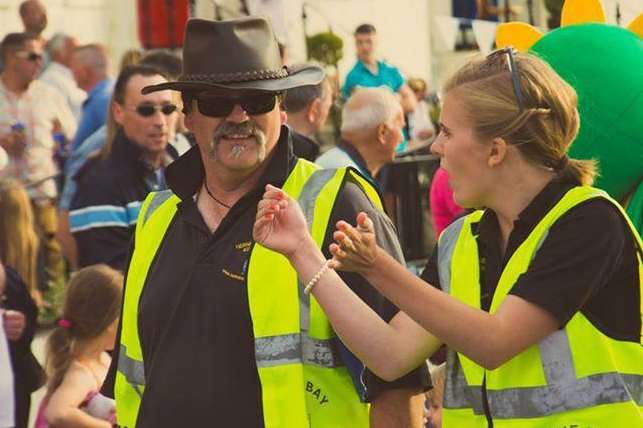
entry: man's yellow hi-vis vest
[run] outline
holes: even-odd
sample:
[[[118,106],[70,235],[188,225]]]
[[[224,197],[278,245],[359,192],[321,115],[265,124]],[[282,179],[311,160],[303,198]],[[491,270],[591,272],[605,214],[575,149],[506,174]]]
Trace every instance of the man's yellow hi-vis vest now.
[[[262,403],[265,428],[346,427],[369,427],[368,405],[361,403],[347,370],[343,365],[336,349],[334,330],[313,296],[305,295],[296,273],[286,258],[255,243],[250,255],[247,277],[248,296],[255,341],[255,357],[262,389]],[[134,428],[145,387],[145,377],[143,359],[138,332],[138,304],[150,266],[176,211],[179,198],[169,191],[150,194],[143,203],[136,228],[135,246],[128,272],[122,315],[121,338],[115,392],[118,424],[122,427]],[[370,183],[351,169],[320,170],[314,164],[300,159],[286,180],[283,190],[299,202],[306,217],[312,235],[318,245],[322,245],[335,201],[348,175],[354,178],[377,207],[382,208],[380,197]]]
[[[579,310],[564,328],[555,332],[516,356],[495,370],[486,370],[462,354],[451,351],[448,356],[443,411],[443,428],[488,427],[484,413],[481,384],[486,381],[487,400],[494,428],[590,428],[643,427],[643,348],[640,343],[616,340],[603,334]],[[471,224],[480,221],[483,211],[477,211],[450,225],[440,237],[438,256],[438,269],[443,290],[459,300],[475,308],[480,308],[480,278],[477,242],[471,231]],[[605,192],[589,187],[576,187],[568,192],[545,216],[511,257],[504,269],[493,297],[490,313],[495,313],[521,274],[526,271],[553,224],[570,209],[582,202],[595,197],[607,198],[620,208]],[[639,283],[631,286],[638,286],[643,297],[643,257],[641,240],[622,209],[638,245]]]

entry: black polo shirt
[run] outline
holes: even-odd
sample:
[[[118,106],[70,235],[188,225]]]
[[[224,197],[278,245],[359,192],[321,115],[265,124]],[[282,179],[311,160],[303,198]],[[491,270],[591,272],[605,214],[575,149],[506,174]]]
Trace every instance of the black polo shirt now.
[[[252,232],[257,206],[266,183],[282,186],[296,162],[286,128],[282,126],[282,135],[264,175],[255,189],[244,196],[232,207],[215,232],[211,233],[204,222],[193,198],[203,181],[204,173],[198,148],[193,148],[167,169],[167,184],[181,199],[178,210],[150,269],[139,305],[139,330],[145,366],[146,386],[138,418],[138,427],[203,426],[210,424],[225,427],[262,427],[261,390],[255,363],[253,330],[247,298],[246,273],[249,255],[253,245]],[[353,221],[361,209],[374,216],[383,237],[390,228],[390,220],[380,215],[356,184],[348,181],[340,193],[331,217],[331,225],[342,219]],[[387,321],[398,311],[384,299],[357,274],[340,274],[357,294]],[[398,382],[383,387],[426,387],[427,371],[422,367]],[[396,238],[389,234],[389,241],[380,243],[392,254],[400,253]],[[103,391],[112,396],[116,355]],[[327,256],[334,228],[329,226],[323,247]],[[342,356],[347,359],[353,358],[338,340]],[[357,373],[351,373],[357,381],[364,366],[360,365]],[[354,365],[346,363],[349,370],[355,371]]]
[[[554,224],[527,271],[520,276],[510,292],[548,311],[558,322],[562,329],[577,311],[581,311],[601,332],[615,339],[639,342],[641,329],[637,245],[627,224],[618,209],[610,202],[602,198],[596,198],[584,202],[571,209]],[[500,231],[496,214],[490,210],[486,211],[479,223],[472,224],[473,234],[477,236],[481,270],[481,307],[488,312],[500,276],[509,259],[538,223],[575,183],[556,179],[548,184],[523,211],[514,223],[505,254],[500,249]],[[421,276],[423,279],[436,287],[440,287],[437,265],[437,245]]]

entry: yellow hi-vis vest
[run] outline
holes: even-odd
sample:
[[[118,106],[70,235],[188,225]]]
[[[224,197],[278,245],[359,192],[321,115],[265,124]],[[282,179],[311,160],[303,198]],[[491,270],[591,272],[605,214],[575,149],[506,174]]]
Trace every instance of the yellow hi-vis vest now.
[[[450,351],[448,356],[442,419],[444,428],[487,427],[482,395],[482,383],[486,380],[487,401],[494,428],[570,428],[643,427],[643,348],[640,343],[616,340],[603,334],[579,310],[564,328],[553,333],[494,370],[486,370],[462,354]],[[478,251],[476,237],[472,235],[471,225],[480,221],[483,211],[476,211],[454,223],[442,233],[439,243],[438,267],[442,290],[472,307],[480,309],[480,279]],[[641,239],[620,206],[602,191],[586,186],[573,188],[549,211],[511,257],[503,271],[492,300],[490,314],[496,312],[518,279],[528,268],[553,224],[574,206],[591,198],[602,197],[608,199],[618,207],[629,224],[638,246],[639,282],[632,287],[638,286],[643,297],[643,247]]]
[[[368,405],[360,402],[349,373],[343,364],[336,348],[335,334],[328,320],[314,297],[305,294],[296,272],[285,257],[255,243],[250,255],[247,277],[248,297],[255,341],[255,357],[262,389],[262,405],[265,428],[346,427],[369,427]],[[136,227],[135,247],[128,273],[123,307],[120,348],[115,388],[117,420],[121,427],[134,428],[145,387],[144,366],[138,331],[138,304],[151,263],[176,212],[179,198],[169,191],[151,193],[143,203]],[[307,219],[312,236],[318,245],[322,245],[336,198],[349,174],[353,177],[375,205],[382,210],[380,196],[369,182],[352,169],[322,170],[310,162],[300,159],[286,180],[282,190],[298,201]]]

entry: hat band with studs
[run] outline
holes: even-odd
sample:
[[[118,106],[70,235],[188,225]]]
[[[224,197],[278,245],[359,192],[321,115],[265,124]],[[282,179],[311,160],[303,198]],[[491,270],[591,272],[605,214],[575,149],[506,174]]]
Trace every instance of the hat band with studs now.
[[[227,73],[201,74],[189,74],[181,76],[180,80],[198,82],[221,83],[244,82],[248,81],[265,80],[285,78],[289,76],[288,69],[285,67],[279,70],[257,70],[241,72]]]

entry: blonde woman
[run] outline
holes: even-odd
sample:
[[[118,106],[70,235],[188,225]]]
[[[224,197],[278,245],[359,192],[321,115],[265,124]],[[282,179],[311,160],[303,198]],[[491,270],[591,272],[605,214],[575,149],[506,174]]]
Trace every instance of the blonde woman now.
[[[410,273],[376,247],[371,220],[361,212],[354,227],[340,221],[331,250],[335,259],[327,263],[306,232],[306,223],[296,203],[279,189],[269,186],[259,206],[254,233],[256,241],[287,256],[326,313],[343,342],[377,374],[386,379],[396,379],[446,343],[449,347],[442,423],[444,427],[618,427],[643,426],[643,348],[641,344],[641,296],[643,264],[640,238],[619,206],[604,193],[591,187],[594,171],[593,162],[569,159],[566,154],[579,129],[576,92],[540,59],[505,49],[467,64],[446,82],[440,134],[432,147],[448,174],[457,204],[477,210],[455,222],[442,233],[435,257],[429,262],[423,276],[430,285]],[[329,267],[357,271],[403,311],[386,324],[359,301]]]
[[[39,239],[34,227],[34,218],[30,200],[24,188],[18,181],[11,179],[0,180],[0,259],[2,263],[14,269],[20,276],[25,283],[32,297],[40,309],[43,305],[43,298],[38,288],[37,265],[39,246]]]

